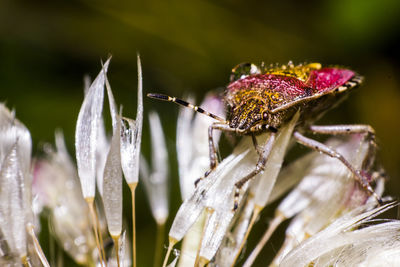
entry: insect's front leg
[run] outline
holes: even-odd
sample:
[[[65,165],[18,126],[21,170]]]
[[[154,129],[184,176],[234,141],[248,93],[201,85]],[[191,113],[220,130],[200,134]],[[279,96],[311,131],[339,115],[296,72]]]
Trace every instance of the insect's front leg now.
[[[264,170],[267,160],[271,152],[275,139],[276,134],[275,133],[271,133],[266,142],[263,146],[262,149],[262,153],[260,153],[258,161],[254,170],[246,176],[241,179],[235,183],[234,205],[233,210],[235,210],[238,208],[238,204],[240,192],[241,187],[251,179],[259,173]]]
[[[217,158],[217,154],[214,141],[213,135],[213,131],[215,130],[219,130],[229,132],[237,132],[237,130],[233,128],[231,128],[228,124],[217,122],[216,122],[209,126],[208,130],[209,148],[210,168],[206,173],[205,172],[204,178],[207,177],[217,166],[218,162]],[[195,186],[203,179],[203,177],[199,178],[195,181]]]
[[[254,134],[253,132],[251,135],[253,143],[253,145],[255,149],[259,156],[261,156],[263,152],[262,149],[263,148],[259,146],[258,143],[258,142],[255,135]]]
[[[337,152],[333,149],[315,140],[308,138],[304,136],[298,132],[294,132],[294,136],[298,143],[317,151],[325,154],[331,157],[336,158],[342,162],[353,174],[355,178],[369,194],[374,196],[380,205],[382,202],[381,198],[378,196],[370,185],[366,178],[362,175],[360,171],[355,169],[352,164],[345,159],[341,154]]]
[[[208,129],[209,147],[210,167],[210,172],[215,169],[218,163],[217,158],[217,154],[216,149],[214,144],[213,131],[215,130],[219,130],[225,132],[234,132],[238,134],[243,134],[245,130],[242,130],[230,127],[227,123],[216,122],[211,125],[210,125]]]
[[[217,154],[214,142],[213,135],[213,130],[218,128],[219,123],[213,123],[213,124],[209,126],[208,131],[209,149],[210,167],[210,171],[211,171],[216,168],[216,167],[218,163],[217,158]]]

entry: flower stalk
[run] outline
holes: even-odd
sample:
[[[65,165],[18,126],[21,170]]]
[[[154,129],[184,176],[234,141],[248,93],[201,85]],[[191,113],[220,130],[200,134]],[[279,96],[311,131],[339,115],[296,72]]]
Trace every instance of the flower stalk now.
[[[166,267],[168,262],[168,260],[173,248],[178,241],[174,238],[170,236],[169,238],[169,242],[167,252],[165,257],[163,263],[162,267]]]
[[[133,266],[135,267],[136,265],[136,222],[135,199],[135,191],[138,183],[137,182],[133,182],[127,185],[130,187],[132,206],[132,256]]]
[[[26,229],[29,236],[30,236],[34,243],[34,246],[36,254],[38,255],[42,265],[45,267],[50,267],[50,265],[40,245],[36,235],[34,231],[34,225],[30,223],[28,223]]]

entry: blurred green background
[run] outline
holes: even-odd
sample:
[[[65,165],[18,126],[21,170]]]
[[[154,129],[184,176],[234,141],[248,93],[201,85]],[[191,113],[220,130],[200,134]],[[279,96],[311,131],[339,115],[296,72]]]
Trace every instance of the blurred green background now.
[[[55,128],[63,128],[70,151],[74,153],[74,135],[76,119],[83,97],[83,74],[94,76],[100,71],[100,60],[111,54],[113,58],[109,70],[109,79],[118,103],[123,105],[126,116],[134,117],[136,108],[136,52],[140,53],[142,60],[145,92],[159,92],[180,96],[189,92],[194,94],[199,102],[207,91],[227,85],[231,68],[241,62],[287,63],[290,59],[297,63],[307,61],[348,66],[366,77],[365,83],[351,94],[347,101],[327,115],[319,124],[358,123],[371,124],[376,130],[380,147],[380,157],[390,177],[387,188],[387,195],[400,196],[400,80],[399,76],[400,2],[395,0],[275,1],[213,1],[209,0],[135,1],[44,0],[32,1],[0,0],[0,101],[5,101],[10,108],[15,108],[18,118],[25,123],[30,130],[34,141],[34,153],[38,153],[43,142],[52,142]],[[145,110],[159,110],[166,133],[171,165],[171,218],[175,214],[180,202],[177,174],[175,146],[175,130],[178,107],[144,98]],[[138,188],[138,266],[150,266],[152,259],[152,250],[155,228],[147,205],[142,186]],[[280,248],[279,240],[267,245],[263,257],[268,260]],[[148,122],[145,118],[143,138],[143,153],[149,157],[149,146]],[[265,227],[269,214],[260,221],[260,228]]]

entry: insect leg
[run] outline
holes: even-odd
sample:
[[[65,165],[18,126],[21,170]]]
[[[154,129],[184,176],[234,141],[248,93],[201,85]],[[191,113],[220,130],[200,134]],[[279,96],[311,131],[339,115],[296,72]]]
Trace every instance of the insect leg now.
[[[263,155],[262,154],[262,150],[258,144],[258,142],[255,135],[253,134],[251,134],[252,139],[253,143],[254,146],[259,156]]]
[[[314,125],[310,126],[310,130],[314,133],[319,134],[344,135],[353,134],[364,134],[365,138],[369,141],[370,144],[368,152],[368,156],[366,157],[362,167],[368,168],[367,166],[372,163],[371,159],[375,157],[376,149],[375,130],[369,125],[364,125],[360,124],[358,125],[342,125],[320,126],[316,126]]]
[[[339,160],[354,174],[355,178],[370,195],[373,195],[380,205],[382,204],[382,200],[375,192],[368,182],[363,176],[360,171],[355,169],[344,157],[333,149],[315,140],[308,138],[304,136],[298,132],[294,132],[294,137],[296,138],[297,142],[305,146],[325,154],[333,158],[337,158]]]
[[[230,132],[237,132],[238,130],[234,128],[232,128],[227,124],[218,122],[214,122],[214,123],[210,125],[208,129],[209,147],[210,168],[205,174],[204,177],[198,178],[195,182],[195,186],[204,178],[208,176],[216,167],[218,163],[217,158],[217,153],[215,148],[213,136],[213,132],[214,130],[218,130]]]
[[[210,166],[210,171],[212,171],[217,165],[217,155],[214,143],[213,134],[213,130],[218,130],[228,132],[235,132],[239,134],[243,133],[243,130],[242,130],[235,128],[230,127],[227,123],[215,122],[213,124],[209,126],[208,130],[209,146]]]
[[[263,171],[269,155],[272,149],[275,139],[276,134],[271,132],[271,133],[268,139],[264,145],[262,149],[262,153],[261,154],[254,170],[246,176],[241,179],[237,182],[235,184],[234,205],[233,210],[236,210],[238,207],[238,203],[240,190],[243,185],[255,176],[262,171]]]
[[[262,147],[259,146],[256,138],[255,133],[265,130],[273,133],[276,133],[278,130],[274,127],[267,124],[258,124],[250,128],[251,137],[252,137],[253,144],[258,154],[261,156],[262,152]]]
[[[215,127],[218,127],[218,123],[213,123],[213,124],[209,126],[208,130],[209,148],[210,167],[210,171],[214,169],[217,165],[218,163],[217,159],[217,155],[213,137],[213,130],[218,128]]]
[[[330,134],[334,135],[343,134],[358,134],[356,133],[366,134],[373,142],[375,139],[375,130],[369,125],[363,125],[359,124],[361,125],[342,125],[322,126],[318,126],[314,125],[310,126],[310,130],[314,133],[323,134]]]

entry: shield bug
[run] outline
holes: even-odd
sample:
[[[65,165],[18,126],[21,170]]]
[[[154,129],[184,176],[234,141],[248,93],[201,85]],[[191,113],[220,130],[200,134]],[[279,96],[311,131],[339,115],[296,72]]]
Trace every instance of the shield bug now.
[[[324,144],[303,135],[306,131],[318,134],[329,134],[333,135],[363,133],[374,143],[375,135],[373,128],[368,125],[351,125],[317,126],[313,125],[325,112],[342,101],[349,91],[361,84],[363,78],[351,70],[339,67],[323,67],[318,63],[295,65],[289,61],[289,64],[280,66],[276,65],[267,67],[248,63],[241,63],[233,69],[230,81],[225,91],[224,99],[228,113],[227,120],[183,100],[165,95],[150,93],[148,97],[176,103],[211,117],[216,120],[208,129],[209,137],[210,169],[205,176],[217,166],[217,157],[213,139],[213,131],[218,130],[235,133],[241,135],[250,135],[259,157],[254,170],[236,183],[234,210],[238,205],[238,199],[240,188],[248,181],[263,170],[271,150],[276,134],[283,125],[290,121],[296,112],[300,112],[300,117],[295,129],[293,136],[298,143],[327,155],[338,159],[353,173],[355,178],[369,194],[374,196],[380,204],[382,200],[374,191],[360,170],[355,169],[343,156]],[[258,145],[255,136],[268,130],[271,134],[265,144]]]

